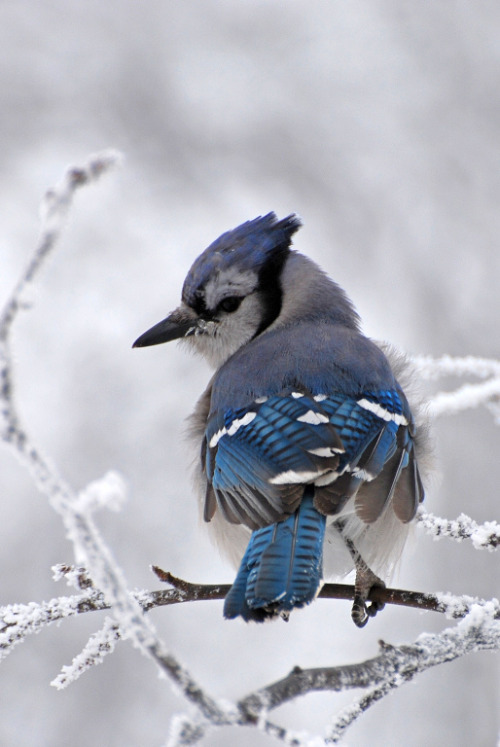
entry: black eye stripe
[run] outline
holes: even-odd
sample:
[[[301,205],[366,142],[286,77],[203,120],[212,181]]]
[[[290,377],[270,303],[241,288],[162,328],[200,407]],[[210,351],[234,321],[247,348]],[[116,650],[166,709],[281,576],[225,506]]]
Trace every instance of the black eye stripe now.
[[[237,296],[230,296],[223,299],[218,305],[218,309],[223,311],[229,313],[236,311],[240,305],[243,299]]]

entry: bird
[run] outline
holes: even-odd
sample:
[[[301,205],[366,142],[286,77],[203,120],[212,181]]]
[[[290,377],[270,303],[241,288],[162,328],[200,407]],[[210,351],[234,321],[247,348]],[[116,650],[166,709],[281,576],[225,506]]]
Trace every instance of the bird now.
[[[425,460],[425,423],[417,426],[420,404],[410,405],[400,382],[409,377],[407,359],[389,346],[372,341],[362,333],[360,318],[346,292],[311,259],[292,247],[292,238],[303,222],[295,213],[280,219],[271,211],[222,234],[195,260],[184,281],[180,306],[134,341],[134,347],[145,347],[180,339],[205,358],[215,371],[191,416],[190,433],[197,452],[195,471],[202,515],[217,542],[239,570],[224,602],[224,618],[260,622],[278,617],[288,621],[291,612],[314,601],[324,582],[324,559],[341,551],[343,572],[355,570],[354,596],[351,618],[361,628],[385,606],[382,602],[369,601],[370,591],[381,586],[398,561],[424,492],[419,463]]]

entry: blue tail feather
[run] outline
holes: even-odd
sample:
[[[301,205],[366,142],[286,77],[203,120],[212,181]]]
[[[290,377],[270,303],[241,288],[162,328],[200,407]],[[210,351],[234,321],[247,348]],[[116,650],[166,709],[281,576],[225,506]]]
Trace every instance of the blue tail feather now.
[[[289,612],[295,607],[301,607],[309,603],[315,598],[322,580],[322,555],[326,518],[313,507],[312,487],[306,493],[297,511],[282,521],[253,532],[235,581],[225,600],[224,615],[228,619],[240,616],[245,620],[261,621],[269,617]]]

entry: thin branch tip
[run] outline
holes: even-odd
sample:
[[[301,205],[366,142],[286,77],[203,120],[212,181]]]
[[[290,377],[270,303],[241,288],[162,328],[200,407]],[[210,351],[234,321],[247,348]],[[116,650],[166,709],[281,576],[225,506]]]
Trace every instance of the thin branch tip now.
[[[160,581],[167,583],[171,583],[171,579],[176,578],[169,572],[164,570],[158,566],[152,564],[150,568]]]

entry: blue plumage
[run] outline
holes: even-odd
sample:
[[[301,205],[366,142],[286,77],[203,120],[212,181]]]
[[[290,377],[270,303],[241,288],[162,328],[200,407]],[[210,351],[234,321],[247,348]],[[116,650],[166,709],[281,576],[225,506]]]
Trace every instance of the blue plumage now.
[[[312,490],[308,490],[297,511],[282,521],[253,532],[235,581],[224,603],[224,617],[229,618],[240,616],[245,620],[261,621],[270,615],[279,613],[285,618],[294,607],[302,607],[314,599],[320,587],[322,579],[322,556],[326,519],[313,506]]]
[[[410,413],[395,389],[349,396],[342,393],[310,395],[296,391],[252,403],[250,407],[226,411],[222,426],[219,411],[209,419],[207,430],[206,475],[213,488],[217,505],[229,522],[243,523],[255,529],[232,592],[225,607],[225,615],[230,618],[239,614],[246,620],[260,620],[276,614],[287,614],[293,606],[303,606],[314,598],[321,584],[321,561],[325,514],[337,514],[363,483],[374,481],[398,451],[398,431],[402,447],[397,467],[385,495],[380,492],[380,500],[371,500],[367,507],[359,503],[368,524],[379,518],[397,483],[400,471],[406,467],[413,445],[408,429]],[[305,518],[318,529],[317,542],[307,551],[307,562],[302,572],[309,580],[305,589],[298,585],[301,576],[287,571],[294,538],[299,538]],[[278,580],[292,589],[287,595],[280,596]],[[304,549],[297,540],[297,553]],[[268,522],[279,522],[257,529]],[[240,385],[245,386],[244,373]],[[411,510],[416,511],[417,500]]]
[[[353,620],[360,626],[379,608],[365,605],[372,584],[384,584],[370,568],[393,563],[404,542],[406,524],[411,521],[424,494],[416,459],[420,444],[409,405],[384,351],[360,332],[358,316],[346,294],[311,261],[290,249],[291,237],[301,224],[294,215],[278,221],[272,212],[225,233],[196,259],[184,283],[181,306],[137,340],[137,347],[183,337],[214,364],[217,371],[195,410],[193,432],[201,444],[200,483],[204,483],[203,515],[223,539],[228,524],[245,526],[253,532],[224,608],[225,617],[259,621],[277,615],[287,618],[292,609],[312,602],[321,585],[324,533],[332,527],[331,540],[341,537],[352,556],[357,573]]]

